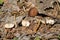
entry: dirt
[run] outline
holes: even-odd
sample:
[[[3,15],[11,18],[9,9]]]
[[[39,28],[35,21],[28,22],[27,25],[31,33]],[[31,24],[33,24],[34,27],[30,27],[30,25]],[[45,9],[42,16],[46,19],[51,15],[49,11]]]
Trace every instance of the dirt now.
[[[4,0],[4,3],[0,5],[1,9],[0,7],[0,40],[60,40],[60,1],[58,0],[59,1],[55,0]],[[11,25],[9,24],[15,24],[13,26]],[[5,25],[7,26],[5,28],[4,24]],[[23,21],[24,19],[24,23],[22,23]],[[8,26],[6,25],[10,25],[11,26]]]

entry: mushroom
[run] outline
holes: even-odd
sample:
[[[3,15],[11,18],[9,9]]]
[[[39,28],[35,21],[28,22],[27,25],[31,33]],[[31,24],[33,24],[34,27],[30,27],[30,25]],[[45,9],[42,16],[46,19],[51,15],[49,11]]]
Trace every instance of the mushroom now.
[[[32,17],[37,15],[38,13],[38,12],[37,8],[33,7],[29,10],[29,16],[33,16]]]
[[[3,26],[6,28],[13,28],[14,26],[14,24],[12,23],[8,23]]]
[[[24,26],[28,27],[30,24],[31,23],[27,20],[22,20],[22,26]]]
[[[46,17],[45,20],[46,20],[46,24],[52,24],[52,26],[55,22],[55,20],[49,17]]]

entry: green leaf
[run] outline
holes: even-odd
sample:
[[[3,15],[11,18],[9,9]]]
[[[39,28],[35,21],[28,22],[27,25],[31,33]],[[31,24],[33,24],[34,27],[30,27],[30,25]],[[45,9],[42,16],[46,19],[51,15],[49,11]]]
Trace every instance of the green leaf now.
[[[0,4],[4,3],[3,2],[3,0],[0,0]]]
[[[35,37],[35,39],[33,40],[40,40],[39,36]]]
[[[14,38],[12,39],[14,40],[18,40],[18,38],[16,37]]]

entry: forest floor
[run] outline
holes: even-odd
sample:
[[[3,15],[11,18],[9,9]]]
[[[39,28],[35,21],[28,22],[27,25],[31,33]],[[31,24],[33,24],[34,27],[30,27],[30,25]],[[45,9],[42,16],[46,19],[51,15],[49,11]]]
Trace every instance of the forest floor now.
[[[47,0],[36,0],[38,1],[34,0],[4,0],[2,4],[0,4],[0,40],[60,40],[60,1],[58,0],[59,1],[55,0],[51,0],[45,1]]]

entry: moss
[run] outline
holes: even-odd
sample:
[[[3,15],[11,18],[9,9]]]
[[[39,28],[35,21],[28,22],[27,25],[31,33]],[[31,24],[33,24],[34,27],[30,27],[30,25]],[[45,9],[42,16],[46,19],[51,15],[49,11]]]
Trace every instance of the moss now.
[[[3,0],[0,0],[0,4],[4,3],[3,2]]]
[[[39,36],[36,36],[34,40],[40,40]]]

